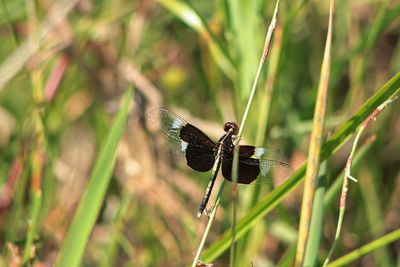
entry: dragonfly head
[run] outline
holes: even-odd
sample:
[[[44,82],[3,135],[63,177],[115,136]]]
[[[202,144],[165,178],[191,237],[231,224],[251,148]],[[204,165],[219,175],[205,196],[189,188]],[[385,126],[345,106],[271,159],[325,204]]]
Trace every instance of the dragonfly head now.
[[[224,131],[226,132],[231,131],[233,135],[237,135],[239,130],[239,129],[238,125],[234,122],[226,122],[224,125]]]

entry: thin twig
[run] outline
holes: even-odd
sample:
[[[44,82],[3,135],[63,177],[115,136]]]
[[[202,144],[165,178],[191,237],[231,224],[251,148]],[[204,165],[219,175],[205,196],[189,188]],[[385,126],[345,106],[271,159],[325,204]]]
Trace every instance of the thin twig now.
[[[239,148],[239,144],[247,117],[254,98],[261,71],[269,53],[271,41],[274,30],[276,26],[277,19],[277,15],[279,4],[279,0],[277,0],[274,11],[273,16],[266,35],[263,52],[259,63],[255,78],[253,82],[251,91],[243,117],[240,126],[239,131],[234,143],[235,145],[232,172],[232,212],[233,210],[232,219],[231,246],[230,253],[230,266],[235,266],[235,254],[236,256],[235,247],[236,226],[237,216],[236,212],[237,200],[237,185],[236,183],[238,179],[238,166]]]
[[[271,22],[268,28],[267,34],[265,39],[263,52],[262,55],[255,78],[253,82],[251,92],[248,101],[240,126],[236,141],[236,145],[239,143],[249,111],[252,104],[256,89],[256,88],[261,72],[263,66],[269,53],[270,43],[271,43],[272,35],[276,26],[276,24],[277,18],[276,20],[279,4],[279,0],[277,0],[273,16],[271,20]]]
[[[237,197],[237,190],[236,186],[235,181],[237,181],[238,159],[238,151],[237,149],[251,105],[253,101],[257,84],[261,73],[262,68],[265,62],[268,55],[273,32],[275,28],[277,19],[276,18],[279,5],[279,0],[277,0],[274,13],[271,22],[269,26],[264,45],[263,51],[258,68],[252,87],[248,102],[241,122],[238,135],[237,135],[234,143],[235,147],[233,169],[232,167],[233,187],[232,195],[233,201],[233,216],[232,237],[231,258],[230,265],[234,264],[234,254],[235,256],[234,247],[235,234],[236,214],[236,210],[235,206]],[[225,180],[221,184],[218,194],[207,225],[198,249],[196,255],[192,264],[192,267],[195,267],[199,262],[202,251],[210,229],[215,217],[216,212],[219,205]]]
[[[215,218],[216,211],[221,199],[222,194],[225,182],[225,179],[224,179],[221,184],[219,189],[217,197],[213,208],[212,209],[208,222],[201,241],[198,249],[193,262],[192,265],[192,267],[196,267],[200,260],[200,257],[210,230],[213,222]]]
[[[376,108],[368,117],[361,126],[357,132],[352,148],[351,152],[346,163],[345,169],[345,173],[342,188],[340,199],[340,205],[338,222],[334,241],[326,259],[323,266],[327,266],[330,261],[339,239],[343,222],[345,208],[346,206],[346,200],[348,189],[348,178],[356,182],[358,180],[351,175],[351,168],[354,154],[358,144],[360,137],[366,128],[372,120],[375,120],[378,114],[391,103],[399,97],[396,96],[390,99],[389,99]]]

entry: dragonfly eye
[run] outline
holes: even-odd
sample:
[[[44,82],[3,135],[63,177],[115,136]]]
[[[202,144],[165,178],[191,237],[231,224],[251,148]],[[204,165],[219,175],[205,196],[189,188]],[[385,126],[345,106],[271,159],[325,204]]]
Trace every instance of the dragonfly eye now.
[[[232,129],[232,133],[233,135],[237,135],[239,129],[236,123],[234,122],[226,122],[224,125],[224,131],[227,132]]]

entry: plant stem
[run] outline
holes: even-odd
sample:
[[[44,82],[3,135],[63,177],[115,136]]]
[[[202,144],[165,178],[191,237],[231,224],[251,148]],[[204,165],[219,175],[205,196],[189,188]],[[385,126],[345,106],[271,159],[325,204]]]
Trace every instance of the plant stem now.
[[[205,242],[207,238],[213,222],[215,218],[215,215],[221,199],[224,186],[225,182],[225,178],[221,184],[218,193],[214,206],[212,209],[208,222],[206,227],[201,241],[192,265],[192,267],[196,267],[199,262],[201,254],[205,244]]]

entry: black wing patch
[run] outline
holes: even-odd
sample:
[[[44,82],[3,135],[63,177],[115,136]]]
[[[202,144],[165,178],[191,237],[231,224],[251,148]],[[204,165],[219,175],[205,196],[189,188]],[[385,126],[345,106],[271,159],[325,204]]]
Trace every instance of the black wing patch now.
[[[181,129],[180,134],[182,141],[188,143],[185,154],[188,166],[189,166],[195,170],[202,172],[206,172],[210,170],[213,165],[215,160],[214,151],[216,144],[207,136],[200,130],[194,126],[188,123]]]
[[[215,158],[214,153],[216,145],[209,137],[196,127],[188,123],[183,119],[174,113],[164,108],[155,108],[149,112],[149,117],[157,127],[161,129],[169,138],[171,143],[173,143],[185,154],[187,165],[197,171],[206,172],[210,170],[214,164]]]
[[[258,183],[256,184],[273,183],[277,180],[281,180],[285,178],[290,174],[291,170],[290,166],[285,162],[283,160],[282,153],[264,148],[244,145],[239,147],[238,177],[238,183],[245,184],[249,184]],[[223,153],[222,166],[222,174],[227,180],[232,181],[232,175],[233,149],[229,150],[225,149]]]

